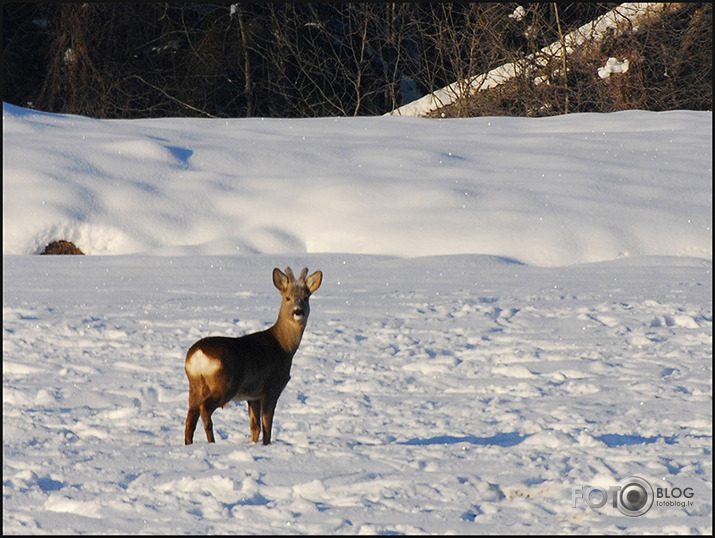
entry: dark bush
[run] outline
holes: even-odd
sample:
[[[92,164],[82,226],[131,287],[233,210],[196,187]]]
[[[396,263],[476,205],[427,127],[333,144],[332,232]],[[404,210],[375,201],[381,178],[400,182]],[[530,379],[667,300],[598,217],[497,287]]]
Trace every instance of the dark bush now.
[[[40,254],[43,255],[84,255],[84,253],[75,245],[72,242],[64,240],[60,240],[56,241],[53,241],[48,244]]]

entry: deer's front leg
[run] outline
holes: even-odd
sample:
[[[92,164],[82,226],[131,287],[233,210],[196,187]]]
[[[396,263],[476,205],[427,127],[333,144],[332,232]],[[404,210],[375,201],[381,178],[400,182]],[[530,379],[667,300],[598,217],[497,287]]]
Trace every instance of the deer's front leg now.
[[[252,400],[248,402],[249,417],[250,419],[251,439],[255,444],[258,440],[261,432],[261,400]]]
[[[273,401],[272,404],[266,405],[263,411],[262,417],[263,431],[263,445],[268,445],[271,441],[271,436],[273,419],[275,408],[277,402]]]
[[[279,381],[273,388],[273,390],[267,393],[263,399],[261,405],[262,413],[263,437],[263,444],[266,445],[270,444],[272,436],[272,425],[276,406],[279,398],[285,387],[290,379],[290,375],[286,374],[284,378]]]
[[[270,444],[272,436],[272,426],[274,414],[279,394],[275,395],[270,395],[263,400],[262,407],[262,414],[263,438],[263,445],[266,445]]]

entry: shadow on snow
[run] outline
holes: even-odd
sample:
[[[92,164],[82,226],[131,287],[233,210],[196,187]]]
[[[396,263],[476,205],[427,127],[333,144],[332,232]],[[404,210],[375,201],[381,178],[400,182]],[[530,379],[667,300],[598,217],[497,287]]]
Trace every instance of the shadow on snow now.
[[[400,442],[397,444],[410,445],[424,445],[447,444],[469,443],[469,444],[485,446],[490,445],[495,445],[503,447],[511,447],[519,444],[529,436],[527,435],[520,435],[516,432],[511,432],[507,433],[499,433],[490,437],[480,437],[472,435],[460,436],[442,435],[424,439],[422,438],[414,438],[404,442]]]

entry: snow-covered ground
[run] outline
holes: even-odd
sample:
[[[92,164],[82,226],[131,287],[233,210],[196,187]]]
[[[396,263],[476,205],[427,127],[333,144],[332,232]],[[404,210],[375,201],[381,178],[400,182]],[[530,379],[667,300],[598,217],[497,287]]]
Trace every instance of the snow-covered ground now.
[[[3,533],[353,533],[711,533],[712,519],[712,114],[695,112],[583,114],[541,119],[487,118],[442,121],[411,118],[288,120],[159,120],[103,121],[35,112],[3,104]],[[209,334],[238,335],[264,328],[276,319],[279,302],[270,271],[287,266],[324,270],[324,282],[311,299],[311,317],[287,387],[278,404],[272,445],[251,445],[245,403],[215,412],[216,444],[208,445],[199,426],[193,446],[182,445],[188,388],[183,369],[184,352],[194,341]],[[644,477],[661,496],[644,516],[628,517],[610,503],[594,508],[574,495],[595,486],[606,489],[632,476]],[[53,239],[72,239],[88,256],[31,256]]]

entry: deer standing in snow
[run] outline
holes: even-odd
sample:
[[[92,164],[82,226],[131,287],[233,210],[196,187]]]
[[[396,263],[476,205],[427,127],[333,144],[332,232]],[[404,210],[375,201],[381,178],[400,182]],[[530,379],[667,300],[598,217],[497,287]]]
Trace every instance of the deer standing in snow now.
[[[277,321],[273,326],[263,331],[250,334],[237,338],[214,336],[201,339],[191,346],[187,353],[185,367],[189,383],[189,406],[185,429],[185,445],[191,444],[199,415],[202,419],[208,442],[215,443],[211,415],[219,407],[227,405],[231,400],[248,401],[251,435],[253,443],[258,441],[262,428],[264,446],[271,442],[272,423],[277,400],[290,378],[292,359],[299,346],[309,315],[309,297],[322,283],[322,271],[317,271],[307,277],[308,268],[304,268],[298,281],[288,266],[283,274],[277,267],[273,271],[273,282],[283,297]]]

